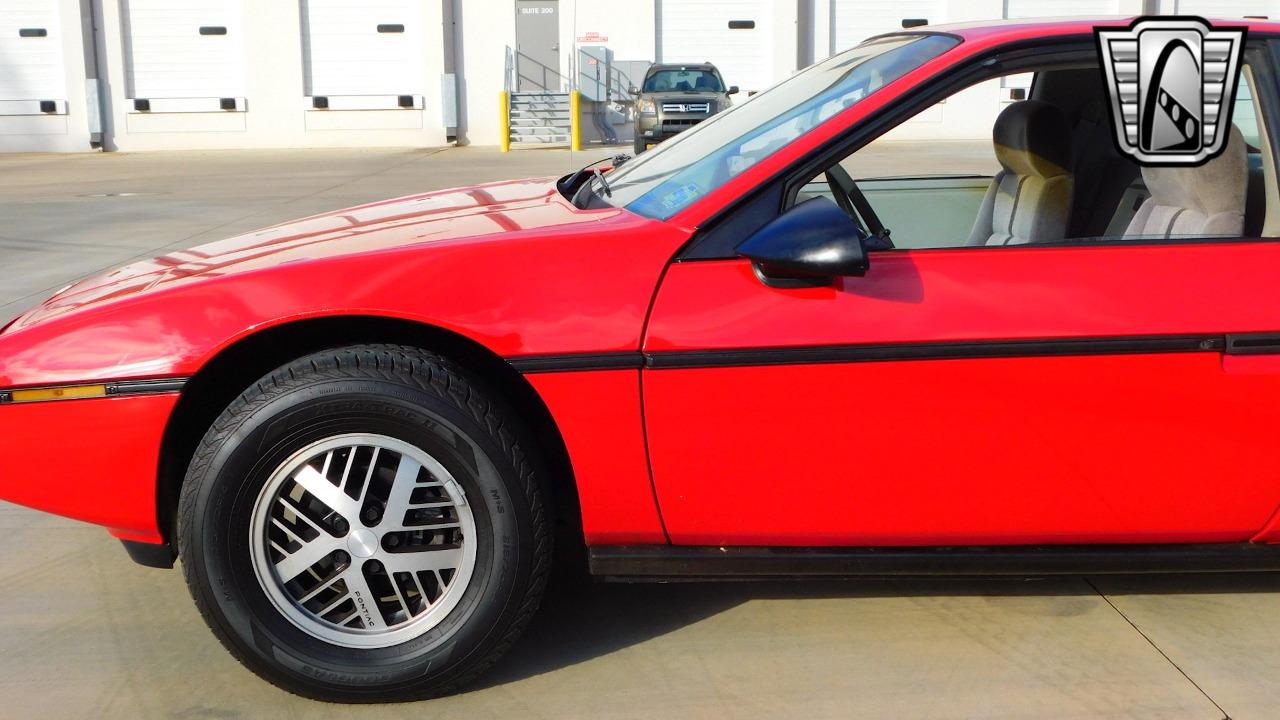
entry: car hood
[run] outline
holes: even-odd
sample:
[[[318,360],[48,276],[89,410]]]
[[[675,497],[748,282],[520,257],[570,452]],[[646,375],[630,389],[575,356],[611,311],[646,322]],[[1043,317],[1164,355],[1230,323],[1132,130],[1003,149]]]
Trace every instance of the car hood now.
[[[371,203],[312,216],[188,249],[181,250],[89,277],[72,284],[14,322],[9,328],[16,330],[51,317],[88,306],[110,302],[179,283],[258,270],[287,264],[395,249],[413,245],[482,238],[587,220],[556,191],[553,178],[536,178],[444,190]]]

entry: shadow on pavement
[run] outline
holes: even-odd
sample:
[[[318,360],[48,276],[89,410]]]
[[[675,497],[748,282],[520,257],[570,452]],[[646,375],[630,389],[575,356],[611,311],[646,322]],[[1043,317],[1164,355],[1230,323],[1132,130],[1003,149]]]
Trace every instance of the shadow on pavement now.
[[[1280,573],[1208,573],[1196,574],[964,578],[882,578],[651,583],[607,583],[575,578],[553,582],[533,623],[509,654],[472,689],[493,687],[568,667],[674,632],[751,601],[941,597],[1083,597],[1103,595],[1175,595],[1265,593],[1280,593]],[[1074,603],[1059,604],[1062,615],[1078,612]]]

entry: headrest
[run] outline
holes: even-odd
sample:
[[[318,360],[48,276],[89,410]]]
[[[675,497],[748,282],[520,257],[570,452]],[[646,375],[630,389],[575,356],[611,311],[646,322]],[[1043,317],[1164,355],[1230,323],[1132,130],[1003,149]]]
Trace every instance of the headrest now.
[[[1243,213],[1248,179],[1247,146],[1239,129],[1232,124],[1226,147],[1220,155],[1197,167],[1144,167],[1141,172],[1145,183],[1156,204],[1194,210],[1208,216],[1224,212]]]
[[[1069,174],[1072,153],[1070,128],[1062,112],[1055,106],[1035,100],[1013,102],[1003,110],[995,121],[993,136],[996,158],[1005,170],[1020,176],[1052,177]]]

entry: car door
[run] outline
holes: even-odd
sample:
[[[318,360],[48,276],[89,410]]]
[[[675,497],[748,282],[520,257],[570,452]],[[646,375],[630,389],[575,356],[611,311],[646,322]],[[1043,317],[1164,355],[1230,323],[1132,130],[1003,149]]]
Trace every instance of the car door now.
[[[643,401],[652,475],[666,529],[674,543],[705,545],[906,545],[1209,542],[1243,541],[1256,537],[1280,501],[1280,334],[1280,303],[1274,302],[1280,242],[1253,238],[1103,239],[1049,246],[937,247],[916,236],[911,250],[873,251],[865,277],[837,277],[829,287],[767,286],[747,259],[691,250],[669,268],[655,298],[644,340]],[[920,185],[920,213],[954,214],[972,189],[948,179],[951,202],[938,204],[935,184]],[[1245,128],[1252,188],[1263,188],[1264,128]],[[921,219],[913,233],[957,224]],[[799,195],[826,195],[821,182],[803,186]],[[1237,109],[1238,118],[1252,117],[1251,106]],[[1256,85],[1251,69],[1240,85]],[[893,192],[912,192],[901,180]]]
[[[1263,526],[1276,505],[1280,460],[1273,434],[1280,425],[1280,363],[1275,355],[1236,354],[1252,333],[1280,329],[1280,304],[1270,302],[1280,264],[1280,243],[1238,242],[1040,248],[1020,247],[873,252],[867,276],[840,278],[830,287],[782,288],[763,285],[745,258],[681,262],[670,267],[659,289],[645,338],[644,413],[655,487],[666,528],[676,545],[942,545],[965,544],[1198,542],[1247,540]],[[1255,337],[1253,350],[1278,351]]]

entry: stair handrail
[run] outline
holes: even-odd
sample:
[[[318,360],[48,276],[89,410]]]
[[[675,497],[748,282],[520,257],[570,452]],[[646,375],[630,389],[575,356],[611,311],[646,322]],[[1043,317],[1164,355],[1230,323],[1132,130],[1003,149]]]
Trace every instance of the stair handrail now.
[[[610,65],[611,79],[617,80],[611,85],[619,89],[618,102],[634,102],[635,98],[629,89],[633,86],[633,82],[628,74],[620,70],[614,65]]]
[[[548,91],[564,93],[569,91],[572,87],[570,79],[561,74],[558,69],[550,67],[530,56],[510,46],[506,46],[506,63],[504,85],[508,91],[519,92],[519,82],[521,78],[533,81]],[[526,74],[525,69],[531,71]],[[551,89],[554,81],[554,90]]]
[[[505,46],[505,52],[504,75],[503,82],[505,91],[510,92],[515,89],[514,62],[514,50],[509,46]]]

